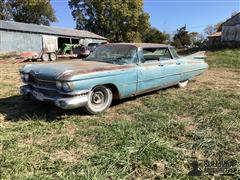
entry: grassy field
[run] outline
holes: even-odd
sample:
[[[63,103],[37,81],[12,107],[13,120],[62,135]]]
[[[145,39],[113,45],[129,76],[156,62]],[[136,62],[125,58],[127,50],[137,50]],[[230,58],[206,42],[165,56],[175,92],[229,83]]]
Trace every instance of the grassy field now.
[[[146,178],[155,179],[184,179],[189,178],[187,174],[191,169],[191,162],[197,158],[203,171],[201,179],[210,179],[214,177],[203,170],[203,160],[217,160],[220,155],[224,160],[233,159],[239,161],[234,176],[221,176],[221,178],[230,179],[240,178],[240,85],[240,49],[209,52],[207,60],[210,66],[209,70],[203,75],[198,77],[190,82],[187,88],[182,89],[170,88],[135,98],[115,102],[107,112],[96,116],[88,116],[80,110],[66,111],[58,109],[51,105],[38,102],[33,99],[25,100],[19,95],[18,89],[21,84],[18,73],[19,65],[5,64],[0,66],[0,179],[74,179],[78,178],[87,179],[142,179]]]

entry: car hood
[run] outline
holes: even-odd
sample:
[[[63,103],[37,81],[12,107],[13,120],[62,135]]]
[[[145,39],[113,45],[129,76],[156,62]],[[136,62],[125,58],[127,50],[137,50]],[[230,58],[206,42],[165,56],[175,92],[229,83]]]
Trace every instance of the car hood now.
[[[72,77],[76,76],[83,75],[95,73],[96,75],[100,73],[100,72],[122,70],[127,69],[134,65],[122,65],[112,64],[94,61],[73,60],[72,62],[58,63],[38,64],[31,64],[24,66],[24,67],[21,71],[25,73],[30,73],[33,77],[45,80],[63,80],[67,81],[72,80],[77,80]]]

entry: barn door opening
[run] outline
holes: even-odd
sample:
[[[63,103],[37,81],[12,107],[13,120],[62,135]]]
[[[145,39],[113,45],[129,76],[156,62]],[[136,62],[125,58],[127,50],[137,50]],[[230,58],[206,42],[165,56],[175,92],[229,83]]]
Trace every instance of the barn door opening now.
[[[79,45],[79,39],[75,39],[62,37],[59,37],[58,40],[58,47],[60,54],[71,54],[72,52],[73,47],[77,45]]]

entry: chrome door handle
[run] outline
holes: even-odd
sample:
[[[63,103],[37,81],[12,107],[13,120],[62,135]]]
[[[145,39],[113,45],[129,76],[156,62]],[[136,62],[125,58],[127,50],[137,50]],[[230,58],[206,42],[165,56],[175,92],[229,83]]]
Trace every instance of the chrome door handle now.
[[[181,63],[179,62],[177,62],[176,65],[181,65]]]

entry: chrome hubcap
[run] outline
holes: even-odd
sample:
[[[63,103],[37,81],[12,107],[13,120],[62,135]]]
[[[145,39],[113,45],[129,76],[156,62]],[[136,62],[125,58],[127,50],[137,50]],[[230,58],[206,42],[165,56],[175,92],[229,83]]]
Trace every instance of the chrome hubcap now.
[[[112,101],[112,92],[107,87],[103,86],[98,86],[96,87],[90,91],[89,96],[88,102],[86,106],[86,110],[92,114],[96,114],[97,113],[102,112],[107,108],[109,107]]]
[[[101,91],[97,91],[96,93],[95,91],[92,97],[92,103],[96,105],[99,105],[104,103],[105,97],[104,95]]]

